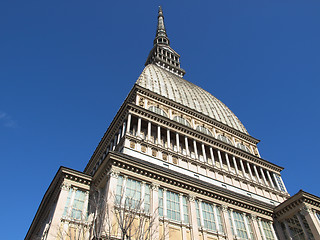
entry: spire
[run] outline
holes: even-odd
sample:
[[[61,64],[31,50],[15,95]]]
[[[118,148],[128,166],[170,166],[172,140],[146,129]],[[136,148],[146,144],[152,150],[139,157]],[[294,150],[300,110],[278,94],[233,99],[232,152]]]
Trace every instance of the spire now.
[[[181,77],[185,74],[185,70],[180,67],[180,63],[179,61],[180,55],[176,52],[170,47],[170,41],[167,35],[164,22],[164,17],[163,12],[161,6],[159,6],[158,17],[158,22],[155,39],[154,40],[154,46],[150,52],[145,65],[151,64],[151,63],[165,69],[170,72],[175,74]]]
[[[167,36],[164,22],[164,18],[162,8],[163,7],[159,6],[158,17],[158,23],[157,27],[156,36],[154,40],[154,44],[157,44],[155,43],[160,42],[167,45],[170,45],[170,42]]]

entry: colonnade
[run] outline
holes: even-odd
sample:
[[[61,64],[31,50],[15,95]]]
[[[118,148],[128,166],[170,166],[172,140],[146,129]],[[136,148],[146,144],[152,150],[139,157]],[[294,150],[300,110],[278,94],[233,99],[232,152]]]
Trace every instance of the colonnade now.
[[[206,144],[182,135],[177,132],[174,132],[169,129],[166,129],[149,121],[145,120],[140,117],[133,117],[129,113],[127,120],[123,125],[122,131],[119,130],[119,136],[124,133],[124,129],[126,128],[126,132],[138,138],[143,139],[147,142],[173,153],[177,153],[185,157],[197,160],[201,162],[206,163],[221,170],[257,183],[285,192],[287,191],[281,177],[274,172],[225,152],[221,151]]]

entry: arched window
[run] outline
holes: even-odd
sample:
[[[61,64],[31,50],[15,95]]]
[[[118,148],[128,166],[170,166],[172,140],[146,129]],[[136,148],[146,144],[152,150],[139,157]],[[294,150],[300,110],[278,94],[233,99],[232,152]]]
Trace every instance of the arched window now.
[[[210,136],[212,136],[212,133],[206,128],[202,126],[198,125],[196,128],[197,131],[201,132]]]
[[[237,147],[247,152],[251,153],[250,149],[246,146],[240,143],[237,143]]]
[[[222,141],[231,145],[233,145],[231,140],[225,136],[221,135],[218,135],[218,139]]]
[[[151,106],[147,109],[149,110],[165,117],[168,117],[168,115],[161,109],[155,106]]]
[[[186,126],[191,127],[190,123],[185,119],[179,116],[174,116],[173,120]]]

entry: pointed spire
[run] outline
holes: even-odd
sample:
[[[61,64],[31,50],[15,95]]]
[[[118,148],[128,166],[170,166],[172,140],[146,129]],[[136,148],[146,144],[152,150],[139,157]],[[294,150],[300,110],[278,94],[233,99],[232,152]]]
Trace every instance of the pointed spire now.
[[[164,17],[163,12],[161,6],[159,6],[158,17],[158,21],[156,35],[154,41],[154,46],[150,52],[145,65],[151,64],[152,63],[164,69],[181,77],[185,74],[185,70],[180,67],[180,63],[179,61],[180,55],[176,52],[170,47],[170,41],[167,35],[164,22]]]
[[[156,38],[154,40],[154,44],[161,42],[162,43],[168,45],[170,44],[170,42],[167,36],[164,22],[164,18],[162,8],[163,7],[159,6],[158,17],[158,22],[156,34]]]

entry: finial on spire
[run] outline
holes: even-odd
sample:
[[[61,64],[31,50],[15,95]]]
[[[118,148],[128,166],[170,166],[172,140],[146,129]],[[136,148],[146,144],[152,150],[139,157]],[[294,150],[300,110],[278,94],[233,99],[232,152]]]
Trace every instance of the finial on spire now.
[[[170,42],[167,36],[165,27],[164,20],[163,11],[161,6],[159,6],[158,15],[158,22],[156,34],[156,37],[154,41],[154,44],[158,43],[162,43],[168,45],[170,44]]]
[[[167,35],[165,27],[164,20],[163,11],[161,6],[159,6],[158,15],[158,20],[156,34],[154,41],[154,48],[150,51],[149,55],[145,64],[146,65],[153,63],[162,68],[181,77],[186,73],[180,66],[180,62],[179,61],[180,55],[176,52],[170,47],[170,41]]]

